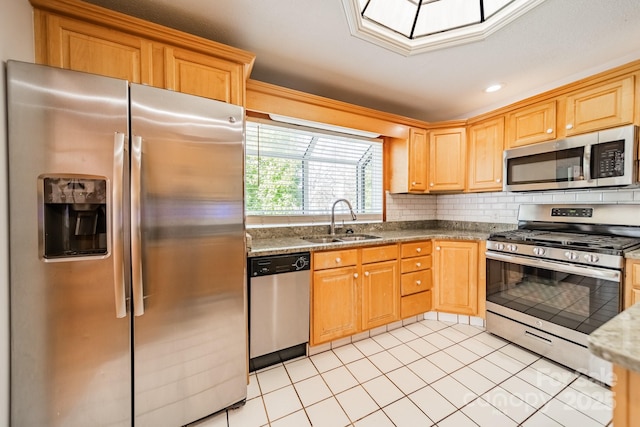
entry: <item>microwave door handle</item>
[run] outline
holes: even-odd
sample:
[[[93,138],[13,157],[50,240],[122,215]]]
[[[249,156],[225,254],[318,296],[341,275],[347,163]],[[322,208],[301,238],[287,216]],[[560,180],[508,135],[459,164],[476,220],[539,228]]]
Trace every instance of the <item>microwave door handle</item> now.
[[[144,314],[144,305],[143,296],[144,292],[142,266],[141,230],[140,226],[141,206],[141,179],[142,157],[142,137],[133,135],[131,143],[131,188],[130,192],[131,226],[131,261],[132,283],[132,292],[134,311],[134,316],[140,316]]]
[[[589,144],[584,147],[583,164],[583,172],[584,180],[588,182],[592,180],[593,178],[591,174],[591,155],[592,145]]]
[[[619,271],[602,269],[569,264],[560,263],[533,258],[528,258],[520,257],[487,251],[485,254],[486,259],[490,259],[507,262],[515,264],[548,269],[564,273],[575,274],[587,277],[612,281],[621,282],[621,274]]]
[[[123,184],[124,162],[125,155],[127,148],[125,142],[125,133],[116,132],[114,138],[114,164],[112,186],[111,221],[112,225],[112,244],[113,246],[111,250],[113,263],[115,304],[116,318],[122,318],[126,317],[126,290],[124,268],[124,257],[122,205],[123,199]]]

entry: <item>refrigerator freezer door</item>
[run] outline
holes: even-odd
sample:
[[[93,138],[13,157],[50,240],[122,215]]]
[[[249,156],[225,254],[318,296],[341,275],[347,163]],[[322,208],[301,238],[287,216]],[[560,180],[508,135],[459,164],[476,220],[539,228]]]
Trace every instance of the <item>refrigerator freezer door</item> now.
[[[123,135],[128,133],[127,82],[37,65],[10,61],[7,66],[9,150],[11,316],[11,424],[18,426],[131,426],[131,396],[130,319],[123,304],[126,293],[124,286],[121,183],[127,167]],[[48,238],[48,246],[60,248],[55,257],[45,257],[45,242]]]
[[[247,337],[245,291],[246,286],[245,265],[243,181],[244,154],[243,141],[243,108],[193,96],[131,84],[131,141],[139,143],[140,163],[139,175],[132,166],[131,198],[134,206],[140,203],[140,212],[132,211],[132,224],[140,223],[139,230],[132,229],[132,235],[139,235],[139,251],[133,247],[132,271],[141,268],[140,280],[133,284],[133,295],[144,295],[142,301],[135,301],[134,334],[134,423],[139,426],[176,426],[195,421],[246,398],[247,360]],[[137,148],[132,147],[132,163],[135,156]]]

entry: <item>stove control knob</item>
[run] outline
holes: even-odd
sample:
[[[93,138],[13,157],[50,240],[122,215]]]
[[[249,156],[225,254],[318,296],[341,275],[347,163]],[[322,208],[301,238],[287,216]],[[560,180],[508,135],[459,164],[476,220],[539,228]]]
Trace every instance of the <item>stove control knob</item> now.
[[[546,252],[546,250],[544,248],[540,247],[534,247],[533,250],[534,254],[540,256],[545,254]]]
[[[504,250],[505,246],[503,243],[497,243],[495,246],[496,250]]]
[[[575,260],[579,258],[579,257],[575,252],[571,251],[568,251],[564,253],[565,257],[570,260]]]
[[[599,262],[599,257],[595,254],[585,254],[584,257],[585,260],[590,263],[595,263]]]
[[[509,244],[508,246],[507,244],[507,250],[512,252],[516,252],[518,248],[517,245],[513,244]]]

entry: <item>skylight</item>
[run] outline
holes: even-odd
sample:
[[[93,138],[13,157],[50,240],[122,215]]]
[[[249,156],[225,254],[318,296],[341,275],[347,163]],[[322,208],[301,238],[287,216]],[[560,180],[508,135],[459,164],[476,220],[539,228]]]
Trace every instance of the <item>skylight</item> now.
[[[545,0],[342,0],[352,35],[374,43],[406,56],[475,41],[483,39],[544,1]]]

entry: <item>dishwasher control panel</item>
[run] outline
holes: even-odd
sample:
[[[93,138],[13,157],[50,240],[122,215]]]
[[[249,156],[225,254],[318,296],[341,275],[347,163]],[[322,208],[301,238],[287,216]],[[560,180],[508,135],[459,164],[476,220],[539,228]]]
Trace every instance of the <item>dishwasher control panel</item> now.
[[[300,271],[310,270],[310,252],[305,252],[303,253],[299,253],[269,256],[252,258],[250,264],[250,277],[268,276],[269,275]]]

